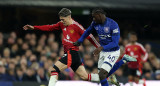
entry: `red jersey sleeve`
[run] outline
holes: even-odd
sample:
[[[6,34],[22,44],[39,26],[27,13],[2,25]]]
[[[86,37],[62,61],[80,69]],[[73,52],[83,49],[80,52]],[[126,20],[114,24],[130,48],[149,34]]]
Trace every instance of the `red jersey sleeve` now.
[[[125,51],[124,54],[128,54],[127,49],[127,47],[125,47]]]
[[[34,26],[34,30],[49,31],[60,30],[61,28],[60,29],[61,22],[56,23],[58,24],[46,25],[38,26]]]
[[[91,33],[87,38],[96,48],[100,47],[100,45],[93,36]],[[77,23],[78,30],[80,33],[81,36],[83,34],[85,30],[82,25],[78,24]]]
[[[147,61],[148,57],[148,54],[145,49],[140,43],[139,45],[140,49],[140,53],[144,55],[142,58],[142,61],[145,61],[143,62]]]

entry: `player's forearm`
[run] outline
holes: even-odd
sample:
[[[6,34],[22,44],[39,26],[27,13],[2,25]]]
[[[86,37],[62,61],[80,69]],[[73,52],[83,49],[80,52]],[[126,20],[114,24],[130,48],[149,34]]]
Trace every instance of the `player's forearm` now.
[[[52,31],[53,29],[52,30],[53,27],[49,25],[43,25],[41,26],[34,26],[34,30],[35,30],[48,31]]]
[[[119,36],[112,36],[112,40],[114,40],[108,44],[104,46],[101,46],[105,49],[103,50],[111,49],[117,47],[117,46],[119,42]]]
[[[91,29],[93,28],[89,27],[82,35],[78,41],[81,43],[83,42],[86,37],[88,37],[91,32]]]
[[[148,58],[148,53],[146,52],[143,58],[143,62],[146,62]]]

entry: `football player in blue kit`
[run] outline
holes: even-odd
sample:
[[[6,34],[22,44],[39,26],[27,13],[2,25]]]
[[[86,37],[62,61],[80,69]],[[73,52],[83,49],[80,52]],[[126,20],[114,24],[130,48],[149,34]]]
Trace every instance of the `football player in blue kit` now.
[[[92,31],[94,29],[95,29],[98,35],[100,44],[101,46],[94,50],[93,54],[96,56],[99,55],[98,68],[98,73],[101,85],[104,86],[109,86],[106,78],[110,76],[113,73],[123,64],[127,62],[133,61],[137,61],[136,59],[131,57],[127,55],[124,55],[122,59],[118,62],[116,62],[118,59],[120,55],[119,39],[120,37],[120,30],[118,25],[117,22],[112,19],[105,16],[106,13],[102,9],[98,8],[97,8],[93,10],[92,13],[93,20],[90,26],[88,27],[79,40],[74,43],[75,46],[79,46],[84,40]]]

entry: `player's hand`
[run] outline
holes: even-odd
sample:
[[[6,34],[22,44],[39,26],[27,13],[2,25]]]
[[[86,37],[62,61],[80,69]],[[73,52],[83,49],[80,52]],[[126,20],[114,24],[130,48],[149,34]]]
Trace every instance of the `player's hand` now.
[[[102,45],[101,47],[96,48],[93,52],[94,56],[98,56],[99,54],[103,49]]]
[[[34,27],[30,25],[26,25],[22,28],[25,30],[33,30],[34,28]]]
[[[82,44],[78,41],[77,41],[72,44],[75,46],[80,46]]]

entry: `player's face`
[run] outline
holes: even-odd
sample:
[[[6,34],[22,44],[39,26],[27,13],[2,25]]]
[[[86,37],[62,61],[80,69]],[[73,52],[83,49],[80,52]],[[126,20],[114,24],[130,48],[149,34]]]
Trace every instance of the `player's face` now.
[[[60,19],[62,23],[66,26],[70,25],[69,24],[70,18],[69,16],[65,17],[60,16]]]
[[[100,23],[102,23],[102,15],[100,14],[92,14],[93,20],[94,21],[99,24]]]
[[[131,43],[132,42],[136,42],[137,40],[137,36],[135,35],[130,35],[129,39]]]

